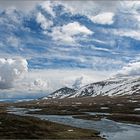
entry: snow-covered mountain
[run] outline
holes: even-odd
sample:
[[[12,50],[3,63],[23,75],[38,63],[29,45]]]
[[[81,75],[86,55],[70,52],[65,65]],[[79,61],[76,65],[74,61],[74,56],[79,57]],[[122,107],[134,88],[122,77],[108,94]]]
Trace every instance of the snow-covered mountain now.
[[[53,98],[53,99],[57,98],[62,99],[60,98],[65,98],[76,92],[76,91],[77,90],[66,87],[64,87],[60,89],[55,91],[47,96],[48,97],[41,98],[44,99],[49,99]]]
[[[116,78],[110,79],[103,81],[89,84],[80,88],[79,90],[75,90],[70,88],[64,87],[66,88],[62,88],[52,93],[47,97],[42,98],[44,99],[53,98],[53,99],[58,98],[58,99],[67,98],[84,97],[89,96],[94,97],[99,95],[104,96],[108,95],[109,96],[114,96],[131,95],[135,95],[140,93],[140,77],[133,77],[135,78],[129,77],[125,77],[127,78]]]

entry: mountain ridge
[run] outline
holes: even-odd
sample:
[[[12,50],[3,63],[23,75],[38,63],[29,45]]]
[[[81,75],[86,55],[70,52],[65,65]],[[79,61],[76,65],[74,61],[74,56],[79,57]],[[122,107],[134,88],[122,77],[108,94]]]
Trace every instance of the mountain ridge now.
[[[49,99],[54,98],[52,99],[56,98],[60,98],[59,99],[68,97],[70,94],[76,92],[76,90],[68,87],[63,87],[53,92],[46,97],[41,98],[44,99]]]
[[[140,93],[140,77],[138,76],[139,77],[134,77],[116,78],[109,79],[102,81],[93,83],[83,86],[77,90],[71,88],[65,87],[59,89],[53,92],[46,97],[45,97],[41,99],[46,99],[50,98],[57,99],[69,98],[86,97],[94,97],[99,95],[100,96],[116,96],[131,95],[135,95]]]

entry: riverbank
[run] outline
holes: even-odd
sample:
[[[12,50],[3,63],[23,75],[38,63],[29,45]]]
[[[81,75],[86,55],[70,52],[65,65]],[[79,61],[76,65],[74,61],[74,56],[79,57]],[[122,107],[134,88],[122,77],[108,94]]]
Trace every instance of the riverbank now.
[[[38,118],[29,116],[21,116],[13,114],[9,114],[7,111],[7,108],[12,104],[5,104],[1,103],[0,106],[0,139],[89,139],[98,140],[102,140],[104,139],[99,136],[99,131],[93,130],[83,129],[70,126],[57,123],[45,120],[42,120]]]
[[[74,127],[91,130],[100,132],[100,135],[108,140],[138,140],[138,139],[140,136],[140,126],[135,124],[119,123],[115,121],[113,121],[109,119],[103,118],[99,120],[90,120],[74,118],[72,115],[48,115],[34,114],[30,113],[29,115],[29,112],[40,111],[40,109],[22,108],[18,108],[11,106],[12,107],[8,107],[7,110],[10,114],[14,114],[16,115],[34,117],[39,119],[53,122]],[[103,115],[108,115],[109,113],[91,112],[84,112],[87,114],[96,115],[94,114]]]
[[[104,118],[118,122],[128,123],[132,124],[136,124],[140,125],[140,116],[139,116],[136,114],[117,114],[103,115],[92,115],[86,114],[84,115],[73,115],[73,118],[81,119],[88,120],[99,121],[103,118]]]
[[[102,138],[98,136],[99,134],[99,132],[98,131],[83,129],[73,127],[56,123],[48,121],[41,120],[37,118],[28,116],[20,116],[12,114],[2,113],[0,115],[0,139],[88,139],[99,140],[103,140]]]

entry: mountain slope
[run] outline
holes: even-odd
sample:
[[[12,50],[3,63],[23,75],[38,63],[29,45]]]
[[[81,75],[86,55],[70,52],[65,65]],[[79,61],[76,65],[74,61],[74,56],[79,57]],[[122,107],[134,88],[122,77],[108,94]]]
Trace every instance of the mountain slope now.
[[[94,97],[99,95],[102,96],[116,96],[131,95],[135,95],[140,93],[140,77],[136,77],[132,78],[133,77],[128,77],[126,78],[119,78],[109,79],[104,81],[93,83],[87,85],[82,87],[78,90],[77,91],[73,89],[65,87],[66,88],[62,88],[52,93],[47,97],[42,98],[44,99],[53,98],[60,98],[58,99],[67,98],[84,97],[91,96],[89,97]]]
[[[42,98],[43,99],[49,99],[54,98],[52,99],[56,98],[60,98],[58,99],[65,98],[71,95],[71,94],[76,92],[76,90],[66,87],[65,87],[63,88],[62,88],[58,90],[57,90],[50,94],[46,97]]]
[[[89,96],[94,97],[98,95],[104,96],[106,95],[110,96],[114,96],[119,95],[119,96],[126,95],[139,94],[140,92],[140,78],[126,78],[122,79],[112,79],[100,82],[89,84],[79,89],[76,93],[69,97],[72,97],[70,98],[74,97],[78,97]]]

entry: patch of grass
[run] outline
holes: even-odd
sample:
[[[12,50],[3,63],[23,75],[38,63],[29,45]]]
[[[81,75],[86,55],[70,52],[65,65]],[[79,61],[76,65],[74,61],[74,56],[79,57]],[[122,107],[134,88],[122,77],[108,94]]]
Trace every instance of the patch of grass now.
[[[37,118],[31,117],[23,117],[15,115],[3,113],[1,113],[0,116],[0,139],[90,139],[99,140],[103,139],[99,137],[99,132],[91,130],[77,128],[59,124],[47,121],[44,121]]]

